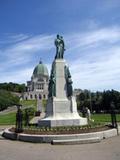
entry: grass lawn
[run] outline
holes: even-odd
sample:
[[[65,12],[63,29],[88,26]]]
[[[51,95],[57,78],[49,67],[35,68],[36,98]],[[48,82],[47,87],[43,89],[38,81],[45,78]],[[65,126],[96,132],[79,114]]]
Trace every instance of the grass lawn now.
[[[92,120],[93,118],[95,122],[111,122],[111,115],[109,114],[93,114],[92,116]],[[117,114],[117,122],[120,122],[120,114]]]
[[[16,121],[16,112],[10,112],[12,113],[3,114],[5,115],[0,115],[0,125],[15,125]],[[23,119],[23,123],[24,125],[24,121]],[[31,117],[30,116],[30,118],[31,118]]]
[[[4,115],[0,115],[0,125],[14,125],[16,120],[16,113],[14,111],[13,113],[9,113]]]
[[[20,104],[26,107],[34,107],[36,110],[37,106],[37,101],[35,100],[23,100],[19,102],[21,103]]]
[[[14,125],[15,124],[16,116],[16,112],[12,112],[14,113],[9,113],[4,115],[0,115],[0,125]],[[93,114],[92,117],[93,120],[94,118],[94,122],[101,123],[102,122],[103,123],[107,122],[111,122],[111,118],[110,114]],[[120,122],[120,114],[117,114],[117,122]]]
[[[0,125],[14,125],[16,120],[16,110],[15,112],[5,113],[4,115],[0,115]],[[24,100],[20,102],[21,104],[22,105],[26,107],[32,107],[36,109],[37,104],[36,100],[26,100],[28,101]]]

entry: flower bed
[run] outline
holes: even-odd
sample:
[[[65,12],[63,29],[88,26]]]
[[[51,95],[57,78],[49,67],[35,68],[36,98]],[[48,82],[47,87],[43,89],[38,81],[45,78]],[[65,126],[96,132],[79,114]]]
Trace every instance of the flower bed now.
[[[94,126],[88,125],[90,126],[79,126],[63,127],[58,127],[50,128],[46,127],[45,129],[45,127],[39,128],[35,127],[37,128],[34,127],[24,128],[23,131],[24,134],[28,134],[43,135],[53,135],[57,134],[55,135],[66,134],[73,134],[88,133],[95,132],[104,131],[109,129],[112,127],[105,125],[98,125]],[[15,128],[11,128],[10,131],[15,132]]]

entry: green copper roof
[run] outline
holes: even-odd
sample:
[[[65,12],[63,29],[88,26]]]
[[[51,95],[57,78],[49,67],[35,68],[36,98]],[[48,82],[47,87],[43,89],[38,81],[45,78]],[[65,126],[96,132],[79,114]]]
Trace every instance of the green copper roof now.
[[[35,68],[33,72],[34,77],[35,76],[40,75],[49,76],[47,67],[40,61],[40,62]]]

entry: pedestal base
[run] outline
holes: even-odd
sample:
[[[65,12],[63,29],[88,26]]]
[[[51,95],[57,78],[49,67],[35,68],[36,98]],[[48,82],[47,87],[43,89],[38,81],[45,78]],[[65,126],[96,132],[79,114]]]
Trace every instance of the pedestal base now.
[[[80,117],[77,111],[77,106],[75,97],[71,96],[73,95],[71,93],[68,97],[68,90],[67,85],[68,83],[66,78],[66,74],[69,74],[70,77],[70,73],[66,73],[65,67],[66,69],[66,63],[64,59],[56,59],[53,64],[52,67],[52,72],[50,73],[54,73],[55,79],[55,84],[54,82],[55,87],[52,88],[55,90],[55,97],[51,96],[51,98],[50,96],[47,103],[46,114],[45,118],[38,121],[38,125],[41,126],[53,127],[60,126],[72,126],[87,125],[87,119],[85,118]],[[52,92],[54,93],[53,90]]]
[[[47,119],[48,118],[40,120],[38,123],[39,126],[41,127],[45,126],[43,127],[51,127],[66,126],[78,126],[87,125],[87,119],[86,118],[72,119],[72,116],[71,119],[66,118],[68,119],[51,119],[53,118],[49,119],[51,118]]]
[[[89,124],[87,122],[87,118],[84,118],[80,117],[77,111],[77,109],[75,97],[71,97],[70,99],[62,99],[62,100],[55,97],[52,99],[50,99],[48,100],[47,111],[45,118],[38,121],[38,126],[42,127],[46,126],[44,127],[49,127],[66,126],[76,126],[85,125]]]

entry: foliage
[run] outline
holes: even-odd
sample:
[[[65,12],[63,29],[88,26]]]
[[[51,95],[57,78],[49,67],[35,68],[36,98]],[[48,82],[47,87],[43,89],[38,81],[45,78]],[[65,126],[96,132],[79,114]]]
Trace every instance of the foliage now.
[[[24,100],[20,101],[20,104],[23,106],[28,107],[32,107],[36,109],[37,107],[37,101],[35,100]]]
[[[53,128],[49,127],[38,127],[32,126],[26,127],[22,130],[24,130],[23,133],[28,134],[37,134],[44,135],[42,134],[47,135],[52,135],[57,134],[55,135],[62,134],[72,134],[87,133],[99,131],[104,130],[110,129],[108,128],[110,127],[103,124],[95,123],[93,124],[82,126],[67,126],[51,127]],[[14,127],[12,131],[14,132]]]
[[[30,107],[28,108],[27,108],[22,111],[23,115],[23,123],[25,126],[29,124],[30,118],[31,120],[34,116],[35,112],[35,108],[31,107]]]
[[[9,82],[11,83],[0,83],[0,89],[14,92],[18,92],[21,93],[25,91],[25,84],[20,84]]]
[[[31,107],[27,108],[23,110],[23,115],[27,112],[29,116],[33,116],[35,112],[35,108]]]
[[[93,111],[97,113],[104,112],[104,113],[108,113],[110,110],[110,103],[113,101],[115,103],[116,109],[119,113],[120,111],[120,92],[113,90],[109,90],[102,92],[91,92],[87,90],[83,90],[79,95],[77,98],[78,109],[81,110],[83,110],[83,108],[88,107],[93,113]]]
[[[19,104],[19,97],[17,97],[17,96],[12,94],[9,92],[4,90],[0,90],[0,111],[1,111],[8,108],[8,106],[10,106],[14,105]]]

